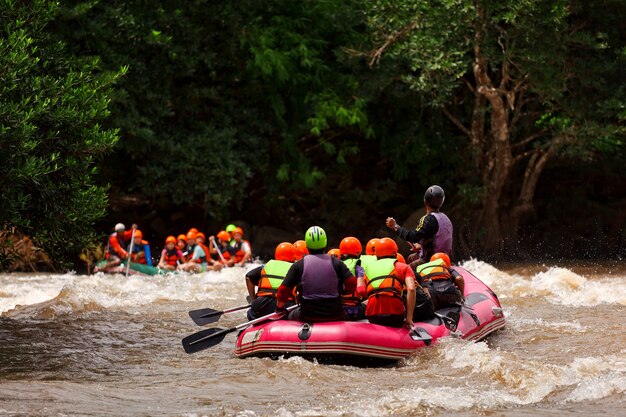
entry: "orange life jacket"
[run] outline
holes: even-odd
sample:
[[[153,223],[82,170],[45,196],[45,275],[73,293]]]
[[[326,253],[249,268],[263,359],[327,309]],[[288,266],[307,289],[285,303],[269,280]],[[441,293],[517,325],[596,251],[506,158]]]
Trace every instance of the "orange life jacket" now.
[[[164,255],[166,264],[173,266],[177,266],[177,263],[179,259],[178,253],[180,249],[176,248],[172,249],[171,251],[166,248],[167,249],[163,249],[162,258]]]
[[[396,297],[403,300],[404,282],[395,274],[395,258],[382,258],[368,263],[364,266],[367,295],[369,297],[382,295]]]
[[[205,256],[195,260],[195,262],[200,263],[208,263],[208,260],[210,256],[209,248],[205,245],[202,243],[197,243],[197,245],[201,247],[205,253]]]
[[[238,263],[242,261],[245,255],[245,253],[242,249],[244,243],[248,243],[247,244],[251,251],[251,246],[248,240],[242,240],[242,242],[238,244],[236,242],[233,247],[237,249],[233,255],[235,264],[236,263]]]
[[[427,283],[431,281],[438,280],[448,280],[454,282],[453,278],[450,271],[447,267],[442,259],[435,259],[437,260],[420,265],[416,269],[416,273],[420,276],[423,283]]]
[[[261,271],[261,278],[258,284],[257,296],[268,296],[275,297],[279,287],[282,283],[292,263],[290,262],[275,260],[270,260],[263,268]]]
[[[150,245],[148,241],[142,240],[141,242],[141,246],[138,245],[134,246],[133,251],[131,258],[132,262],[146,265],[147,263],[146,254],[144,250],[143,249],[146,245]],[[142,248],[138,251],[136,250],[140,248]]]

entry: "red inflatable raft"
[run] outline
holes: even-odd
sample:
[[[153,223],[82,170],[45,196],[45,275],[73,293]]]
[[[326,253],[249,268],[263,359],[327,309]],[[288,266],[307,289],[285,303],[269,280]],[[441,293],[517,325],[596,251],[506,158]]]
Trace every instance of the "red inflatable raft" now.
[[[473,340],[479,340],[505,326],[505,321],[499,301],[495,293],[481,281],[465,269],[456,266],[457,271],[464,276],[466,305],[438,310],[436,318],[423,322],[415,322],[415,332],[404,328],[394,328],[372,324],[366,321],[350,322],[336,322],[308,324],[297,321],[283,320],[269,321],[246,329],[238,336],[235,353],[237,357],[260,356],[301,356],[336,362],[390,362],[397,361],[414,353],[420,348],[434,344],[442,337],[450,336]]]

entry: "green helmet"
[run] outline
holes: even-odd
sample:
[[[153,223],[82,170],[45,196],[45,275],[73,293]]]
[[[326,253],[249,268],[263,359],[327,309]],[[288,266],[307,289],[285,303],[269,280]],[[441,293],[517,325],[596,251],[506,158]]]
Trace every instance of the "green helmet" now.
[[[327,237],[325,231],[321,227],[317,226],[311,226],[305,234],[306,247],[313,250],[326,248],[327,244]]]
[[[230,225],[227,225],[225,229],[228,233],[232,233],[236,228],[237,227],[233,224],[228,224]]]

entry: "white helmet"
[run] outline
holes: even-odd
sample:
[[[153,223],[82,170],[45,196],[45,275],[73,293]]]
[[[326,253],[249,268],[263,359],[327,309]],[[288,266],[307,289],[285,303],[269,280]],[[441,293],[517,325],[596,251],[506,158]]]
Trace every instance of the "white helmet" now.
[[[121,231],[125,231],[125,225],[121,223],[117,223],[119,224],[116,224],[114,230],[117,232]]]

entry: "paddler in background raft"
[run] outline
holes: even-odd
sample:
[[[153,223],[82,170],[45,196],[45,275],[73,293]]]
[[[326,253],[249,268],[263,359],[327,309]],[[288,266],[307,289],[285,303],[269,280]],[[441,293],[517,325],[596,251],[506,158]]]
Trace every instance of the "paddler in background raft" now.
[[[205,235],[200,232],[194,234],[191,230],[187,236],[188,240],[194,243],[192,247],[192,252],[190,260],[178,268],[188,272],[194,272],[199,273],[214,270],[219,270],[223,267],[221,264],[211,259],[208,247],[204,246]]]
[[[252,301],[251,306],[247,313],[248,320],[253,320],[259,317],[265,316],[274,312],[276,308],[276,294],[288,271],[295,261],[296,253],[295,249],[291,243],[287,242],[281,242],[275,249],[275,257],[264,265],[260,266],[249,271],[246,275],[246,284],[249,296]],[[295,304],[293,295],[285,303],[285,308]]]
[[[231,235],[226,231],[222,229],[215,237],[215,239],[212,235],[209,239],[209,248],[211,255],[212,259],[219,261],[225,266],[233,266],[234,262],[229,253],[228,250],[229,243],[231,239]]]
[[[131,262],[149,266],[153,266],[150,247],[149,242],[143,239],[143,235],[141,231],[137,229],[134,234],[134,242],[132,246]],[[129,245],[129,251],[130,249],[130,243]]]
[[[252,256],[251,247],[250,243],[246,240],[243,240],[244,233],[242,227],[236,227],[232,234],[233,239],[230,243],[228,247],[228,251],[233,259],[233,265],[243,266],[246,262],[251,261]]]
[[[327,237],[325,231],[317,226],[311,226],[305,234],[305,241],[309,254],[293,264],[287,273],[286,277],[278,289],[276,313],[286,313],[286,304],[292,296],[293,289],[297,288],[299,307],[291,311],[288,317],[291,320],[298,320],[308,322],[317,322],[340,321],[346,319],[340,294],[354,292],[356,285],[356,279],[342,261],[324,253],[327,245]]]
[[[105,256],[107,262],[106,266],[101,270],[106,272],[110,269],[115,267],[121,264],[122,260],[128,259],[129,255],[125,248],[128,246],[132,236],[132,230],[128,231],[125,230],[125,224],[119,223],[114,226],[114,232],[107,238],[107,248]],[[131,229],[136,229],[138,225],[133,224]],[[97,272],[99,269],[95,267],[94,272]]]
[[[183,265],[186,261],[181,250],[177,246],[177,239],[173,236],[167,236],[165,243],[165,248],[162,250],[160,259],[158,264],[158,268],[170,271],[176,270],[178,265]]]
[[[437,185],[432,185],[426,191],[424,195],[424,205],[427,213],[421,218],[415,231],[405,229],[398,225],[393,217],[386,218],[386,226],[393,230],[403,239],[413,244],[412,247],[416,254],[410,256],[407,260],[414,271],[418,264],[427,263],[434,253],[441,252],[450,256],[452,250],[453,228],[451,221],[445,214],[439,211],[445,199],[445,194],[443,189]]]
[[[356,278],[364,277],[364,270],[361,264],[362,245],[358,239],[354,237],[345,237],[340,243],[339,249],[340,253],[340,258]],[[365,307],[361,301],[363,300],[355,290],[354,292],[342,294],[343,306],[347,319],[353,321],[365,319]]]
[[[187,239],[186,235],[182,234],[179,234],[177,238],[177,247],[181,252],[183,255],[184,262],[183,263],[187,261],[188,260],[185,255],[185,254],[187,250]]]

